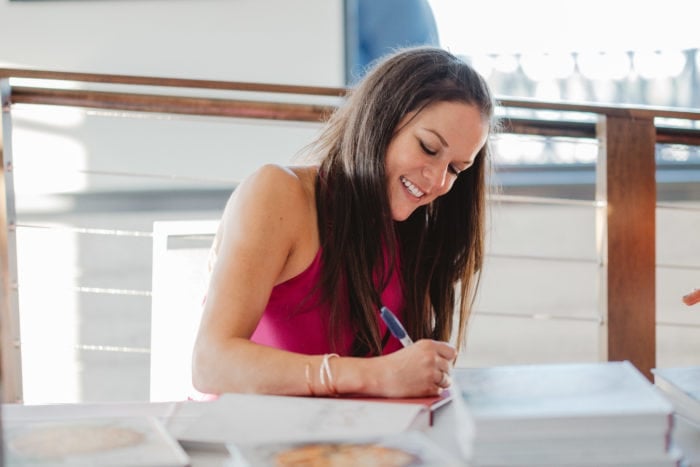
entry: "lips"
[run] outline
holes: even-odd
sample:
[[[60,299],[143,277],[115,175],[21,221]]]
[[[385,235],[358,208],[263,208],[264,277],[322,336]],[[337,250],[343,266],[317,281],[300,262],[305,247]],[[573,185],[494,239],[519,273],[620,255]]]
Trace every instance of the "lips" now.
[[[406,178],[402,176],[400,178],[401,183],[405,186],[408,192],[412,195],[417,198],[420,198],[425,195],[425,193],[419,189],[419,188]]]

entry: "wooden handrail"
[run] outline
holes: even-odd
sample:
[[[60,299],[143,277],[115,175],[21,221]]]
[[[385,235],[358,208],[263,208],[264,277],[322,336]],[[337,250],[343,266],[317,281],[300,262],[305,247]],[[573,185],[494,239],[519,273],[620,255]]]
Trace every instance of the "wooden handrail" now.
[[[602,114],[624,118],[672,118],[686,120],[700,120],[700,111],[693,109],[660,107],[622,104],[606,104],[547,101],[534,99],[525,99],[508,97],[497,99],[500,106],[507,108],[523,108],[535,110],[587,113],[598,115]]]
[[[35,89],[23,87],[14,87],[12,93],[11,103],[69,106],[98,109],[195,115],[267,119],[318,122],[324,119],[334,110],[332,106],[226,99],[172,96],[78,90],[46,89]]]
[[[542,120],[526,118],[509,118],[503,120],[501,125],[503,133],[507,133],[527,135],[557,137],[586,138],[593,139],[597,137],[596,123],[592,122],[557,120]],[[696,146],[700,146],[700,128],[681,128],[657,125],[655,129],[656,135],[656,142],[660,144],[676,144]]]
[[[655,170],[655,143],[700,145],[700,129],[667,127],[656,123],[658,118],[700,121],[700,110],[556,102],[500,97],[499,108],[584,113],[596,117],[586,122],[504,115],[502,132],[555,137],[597,138],[600,146],[597,167],[597,199],[603,202],[598,221],[601,273],[602,357],[611,360],[629,360],[650,378],[655,362],[655,209],[656,193]],[[249,99],[187,96],[188,90],[228,91],[306,96],[315,100],[321,97],[343,97],[348,90],[343,88],[96,74],[0,68],[3,124],[0,134],[0,154],[5,181],[11,181],[11,145],[6,136],[4,149],[2,135],[10,129],[10,111],[14,104],[58,105],[98,109],[314,122],[323,121],[335,108],[334,104],[292,103],[273,98],[265,101],[254,95]],[[7,276],[17,269],[11,249],[14,245],[13,219],[14,211],[13,196],[8,196],[0,208],[0,264],[3,276],[0,282],[0,324],[6,332],[8,324],[15,322],[10,297],[17,292],[10,285],[16,279]],[[66,89],[40,81],[13,86],[10,78],[88,83],[92,89]],[[17,356],[6,333],[3,339],[3,382],[17,383],[7,375],[8,358]],[[11,401],[21,398],[21,386],[12,388],[5,383],[2,400]],[[170,88],[174,92],[151,92],[121,91],[128,86]],[[12,190],[12,183],[0,182],[1,191]],[[119,85],[117,90],[104,88]]]
[[[26,78],[53,81],[70,81],[111,85],[117,84],[168,87],[183,89],[195,89],[292,94],[315,96],[331,96],[342,97],[348,92],[348,88],[320,86],[303,86],[299,85],[211,80],[137,76],[110,74],[66,72],[43,70],[0,68],[0,78]],[[695,120],[700,120],[700,112],[696,109],[689,109],[620,104],[601,104],[585,102],[563,102],[498,96],[497,101],[501,108],[520,108],[539,110],[601,114],[631,118],[652,118],[656,117]]]
[[[212,80],[152,77],[108,74],[66,72],[42,70],[20,69],[0,68],[0,78],[22,78],[95,83],[136,85],[217,90],[244,91],[325,96],[344,96],[347,88],[290,85]]]
[[[181,96],[83,90],[48,89],[30,86],[13,86],[12,103],[73,106],[100,109],[215,116],[288,120],[297,121],[322,121],[336,108],[332,105],[306,104],[218,98],[201,98]],[[194,89],[305,95],[318,97],[343,96],[348,92],[347,88],[171,78],[19,69],[0,68],[0,78],[27,78],[54,81],[71,81],[111,85],[117,84]],[[689,109],[620,105],[602,105],[587,103],[571,103],[502,97],[497,99],[500,106],[506,108],[586,113],[631,118],[666,118],[700,120],[700,111]],[[505,133],[582,138],[596,138],[595,122],[555,120],[504,116],[501,127]],[[700,145],[700,128],[681,128],[657,126],[657,143]]]

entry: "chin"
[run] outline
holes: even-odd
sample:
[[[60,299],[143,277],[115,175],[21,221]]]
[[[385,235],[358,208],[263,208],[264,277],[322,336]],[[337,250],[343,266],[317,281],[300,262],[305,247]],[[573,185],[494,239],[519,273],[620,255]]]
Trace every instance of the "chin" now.
[[[398,212],[393,212],[392,215],[393,220],[397,222],[401,222],[406,220],[412,215],[415,210],[412,210],[408,212],[402,212],[396,213]]]

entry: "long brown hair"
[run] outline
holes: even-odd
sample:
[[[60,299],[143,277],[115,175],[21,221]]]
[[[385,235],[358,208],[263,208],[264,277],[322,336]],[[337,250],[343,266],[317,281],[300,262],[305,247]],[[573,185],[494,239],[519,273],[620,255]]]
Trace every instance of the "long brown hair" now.
[[[346,101],[330,118],[326,127],[313,146],[314,152],[322,158],[315,189],[322,257],[321,295],[330,304],[329,331],[333,344],[338,345],[338,330],[343,325],[351,325],[354,338],[351,354],[356,355],[377,355],[381,353],[382,341],[377,322],[377,311],[380,306],[380,292],[392,272],[384,267],[383,253],[389,255],[391,265],[399,254],[406,305],[403,316],[407,330],[414,339],[427,338],[450,340],[455,306],[459,305],[458,344],[462,346],[466,336],[466,328],[484,255],[484,243],[488,142],[480,151],[471,167],[459,175],[450,191],[427,206],[420,207],[405,221],[395,222],[392,218],[386,185],[385,164],[386,150],[402,118],[409,113],[441,101],[462,102],[476,106],[485,120],[493,126],[494,102],[486,82],[476,71],[463,61],[445,50],[428,46],[399,50],[376,65],[358,86],[349,93]]]

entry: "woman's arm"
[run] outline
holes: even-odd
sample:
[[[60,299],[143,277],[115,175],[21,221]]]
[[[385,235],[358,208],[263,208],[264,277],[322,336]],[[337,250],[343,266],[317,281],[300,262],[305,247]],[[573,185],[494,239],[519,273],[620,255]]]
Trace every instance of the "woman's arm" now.
[[[400,397],[435,394],[449,383],[441,375],[450,371],[450,362],[455,358],[455,350],[446,343],[424,340],[391,355],[372,358],[330,358],[327,363],[333,380],[321,382],[322,355],[311,356],[289,352],[254,343],[249,340],[260,320],[274,286],[301,273],[313,259],[318,249],[313,184],[305,183],[301,175],[280,167],[266,166],[259,170],[237,188],[224,212],[218,245],[217,258],[213,268],[193,356],[193,383],[198,390],[206,393],[249,392],[290,395],[324,395],[336,392]]]
[[[226,206],[214,244],[214,256],[207,294],[193,355],[193,383],[198,390],[209,393],[232,391],[280,392],[275,380],[265,381],[263,368],[270,364],[274,366],[274,351],[272,360],[267,354],[269,349],[251,343],[249,339],[260,320],[274,285],[288,278],[290,257],[294,263],[301,223],[308,217],[307,195],[300,180],[295,173],[282,167],[266,166],[258,170],[238,186]]]

